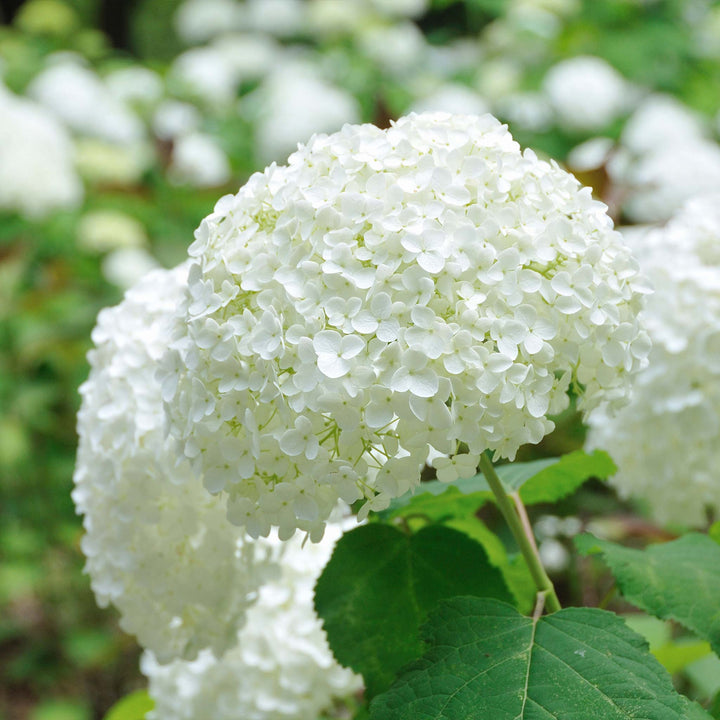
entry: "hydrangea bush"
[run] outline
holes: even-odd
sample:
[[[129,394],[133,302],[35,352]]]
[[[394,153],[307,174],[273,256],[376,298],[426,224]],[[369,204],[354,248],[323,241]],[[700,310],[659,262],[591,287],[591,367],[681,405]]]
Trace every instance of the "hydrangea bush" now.
[[[677,354],[700,336],[692,357],[712,357],[718,332],[707,324],[715,306],[683,325],[685,341],[659,317],[669,296],[642,312],[648,285],[628,245],[595,199],[568,173],[520,148],[493,116],[409,115],[383,130],[365,124],[314,137],[283,165],[253,175],[237,195],[223,197],[199,228],[184,265],[150,274],[98,320],[79,420],[80,445],[73,498],[85,518],[87,567],[100,603],[113,602],[147,651],[142,664],[156,705],[147,718],[314,719],[321,713],[381,720],[554,717],[708,719],[706,711],[675,691],[669,675],[621,618],[598,608],[562,608],[535,541],[525,505],[555,503],[593,476],[605,478],[618,468],[601,450],[526,463],[510,463],[522,445],[541,442],[570,403],[605,429],[634,406],[654,368],[645,369],[650,343],[645,323],[661,347],[652,354]],[[649,550],[629,550],[586,534],[576,544],[582,554],[602,553],[627,600],[659,618],[671,618],[719,649],[715,621],[720,546],[699,533]],[[716,290],[713,211],[702,206],[637,246],[650,277],[663,267],[690,304],[697,288]],[[513,534],[517,556],[478,519],[477,509],[494,501]],[[709,438],[713,428],[698,396],[700,377],[688,372],[689,390],[661,407],[699,410]],[[590,443],[617,453],[622,481],[622,442],[605,438]],[[690,602],[674,581],[686,576],[699,584]],[[347,503],[368,523],[360,527],[347,514]],[[637,374],[636,394],[624,410]]]
[[[482,451],[512,459],[522,443],[538,443],[554,426],[549,416],[567,409],[571,386],[585,412],[604,402],[612,409],[624,400],[631,375],[643,365],[649,346],[636,318],[645,287],[635,262],[598,202],[568,173],[520,148],[492,116],[410,115],[383,132],[372,125],[348,126],[332,136],[317,135],[289,159],[289,164],[254,175],[236,196],[223,197],[196,233],[185,301],[178,315],[174,340],[162,363],[163,395],[177,445],[212,494],[226,493],[230,520],[258,537],[277,525],[284,539],[298,528],[319,539],[326,518],[338,501],[367,501],[360,515],[386,508],[390,501],[416,486],[430,453],[448,481],[474,471]]]

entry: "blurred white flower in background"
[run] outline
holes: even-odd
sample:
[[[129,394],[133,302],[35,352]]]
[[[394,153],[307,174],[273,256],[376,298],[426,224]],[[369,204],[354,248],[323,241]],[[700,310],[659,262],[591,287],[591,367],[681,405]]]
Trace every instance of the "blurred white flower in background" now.
[[[296,150],[298,143],[306,140],[315,133],[336,131],[345,123],[358,122],[361,116],[359,104],[351,94],[323,79],[315,67],[304,60],[285,63],[270,73],[258,90],[243,100],[241,107],[245,115],[255,118],[256,138],[256,155],[261,163],[268,164],[273,161],[285,161],[289,154]]]
[[[179,136],[189,134],[197,130],[202,122],[202,116],[199,110],[192,104],[170,99],[166,99],[158,106],[152,118],[152,127],[156,136],[162,140],[172,140]]]
[[[608,172],[623,199],[623,211],[629,219],[636,222],[651,222],[666,221],[691,198],[720,189],[720,146],[711,139],[707,121],[675,99],[668,96],[655,95],[646,99],[631,116],[622,132],[620,143],[608,165]]]
[[[196,720],[201,717],[216,720],[314,720],[337,701],[348,697],[362,688],[362,679],[336,662],[328,646],[324,631],[313,607],[314,586],[341,533],[339,524],[330,524],[320,544],[307,543],[304,547],[300,537],[281,543],[276,536],[255,541],[256,550],[268,554],[280,568],[280,576],[260,587],[257,602],[247,611],[247,622],[238,634],[237,646],[218,659],[205,650],[192,662],[178,661],[160,666],[150,652],[143,656],[141,667],[149,679],[149,692],[155,703],[155,709],[148,714],[149,720]]]
[[[283,48],[275,39],[268,34],[255,33],[251,34],[241,33],[225,34],[213,41],[212,46],[225,60],[234,73],[239,82],[244,82],[256,80],[262,77],[282,60]]]
[[[97,74],[87,66],[81,56],[70,53],[60,53],[50,57],[48,66],[35,77],[27,90],[28,95],[43,105],[75,133],[99,138],[110,142],[126,145],[140,141],[146,136],[142,122],[127,106],[115,97]]]
[[[227,106],[236,98],[240,77],[223,52],[212,46],[193,47],[174,58],[169,71],[169,82],[175,85],[181,93],[190,95],[211,107]]]
[[[248,30],[270,34],[279,37],[292,37],[302,33],[305,28],[307,13],[307,4],[305,0],[245,0],[240,6],[240,22],[242,27]]]
[[[123,290],[131,288],[152,271],[160,267],[158,262],[147,249],[140,247],[126,247],[113,249],[103,258],[101,265],[101,271],[104,278],[110,283]]]
[[[160,75],[151,69],[136,65],[113,70],[105,76],[105,83],[109,91],[119,102],[129,105],[152,105],[160,100],[164,92],[164,84]]]
[[[225,33],[240,29],[241,25],[242,9],[240,4],[235,0],[186,0],[179,7],[174,17],[175,29],[181,39],[188,44],[201,44]]]
[[[148,239],[143,225],[139,221],[123,212],[112,210],[93,210],[84,214],[78,222],[77,235],[78,245],[84,249],[99,253],[120,248],[147,246]]]
[[[227,156],[214,138],[206,134],[196,132],[176,138],[172,152],[172,160],[167,172],[171,181],[178,184],[187,184],[199,187],[214,187],[225,183],[231,178],[231,169]]]
[[[631,108],[635,97],[635,89],[610,64],[600,58],[589,56],[577,56],[562,61],[551,68],[545,76],[543,88],[560,126],[579,131],[594,131],[603,129]]]
[[[74,151],[71,139],[63,126],[42,106],[13,94],[0,81],[0,210],[14,211],[31,219],[41,218],[54,210],[78,206],[83,199],[83,187],[74,166]]]
[[[706,139],[708,135],[706,124],[702,117],[675,98],[667,95],[654,94],[644,99],[628,119],[623,128],[621,139],[622,146],[635,156],[645,155],[670,144]]]
[[[653,222],[666,220],[689,199],[720,189],[720,147],[716,142],[699,140],[660,147],[632,163],[621,181],[627,194],[622,208],[628,218],[636,222]]]
[[[644,271],[655,285],[655,293],[649,298],[642,317],[653,342],[649,365],[634,381],[631,402],[613,418],[601,410],[591,414],[588,447],[606,449],[619,467],[617,475],[610,481],[622,496],[642,499],[659,522],[701,526],[707,521],[706,509],[720,511],[720,486],[717,469],[720,465],[720,194],[692,199],[665,227],[627,234]]]
[[[410,112],[445,111],[453,114],[474,115],[481,115],[489,111],[489,105],[486,100],[475,91],[464,85],[452,83],[448,83],[440,86],[433,92],[415,101],[410,108]]]
[[[139,183],[143,174],[154,160],[154,153],[149,143],[143,142],[124,146],[89,137],[75,139],[75,147],[76,167],[82,178],[91,184],[112,185],[130,185]]]
[[[541,92],[517,92],[498,99],[495,104],[496,112],[509,122],[511,128],[516,126],[520,129],[541,132],[548,130],[553,124],[553,111],[547,99]]]
[[[369,0],[370,5],[378,12],[393,17],[410,17],[414,18],[423,15],[430,7],[430,0]]]
[[[363,53],[380,67],[383,72],[392,77],[400,77],[416,73],[418,69],[424,62],[426,55],[427,43],[422,32],[414,23],[408,21],[388,24],[370,24],[360,29],[356,38],[359,48]]]

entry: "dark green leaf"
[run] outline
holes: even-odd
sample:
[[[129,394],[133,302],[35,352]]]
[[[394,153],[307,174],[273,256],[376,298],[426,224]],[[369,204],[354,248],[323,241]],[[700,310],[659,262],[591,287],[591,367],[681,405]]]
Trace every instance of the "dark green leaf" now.
[[[387,689],[400,668],[420,655],[423,650],[418,630],[430,611],[442,600],[459,594],[484,596],[510,600],[511,596],[499,571],[490,565],[483,547],[460,532],[441,526],[429,526],[412,535],[407,535],[388,525],[371,524],[349,532],[342,537],[316,586],[315,606],[324,623],[330,645],[338,661],[363,675],[369,697]]]
[[[371,705],[371,720],[535,720],[576,718],[584,720],[619,720],[648,717],[654,720],[678,720],[686,708],[684,699],[674,691],[670,677],[648,651],[645,641],[613,614],[599,609],[569,608],[537,620],[519,614],[513,607],[492,599],[461,597],[444,602],[432,613],[422,632],[428,646],[426,654],[406,670],[388,692],[377,697]]]
[[[709,642],[716,653],[720,654],[720,546],[706,535],[692,533],[674,541],[650,546],[644,550],[631,549],[587,535],[576,538],[576,545],[582,554],[601,552],[616,579],[620,590],[627,600],[647,612],[663,619],[675,620]]]

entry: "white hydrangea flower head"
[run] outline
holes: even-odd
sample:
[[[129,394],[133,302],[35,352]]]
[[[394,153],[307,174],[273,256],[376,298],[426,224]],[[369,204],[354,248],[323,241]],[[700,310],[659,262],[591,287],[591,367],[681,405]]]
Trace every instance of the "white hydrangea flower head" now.
[[[594,131],[603,129],[628,110],[634,94],[632,87],[610,64],[600,58],[589,56],[577,56],[558,63],[548,71],[543,84],[544,90],[560,124],[570,129],[582,131]]]
[[[112,603],[121,613],[121,626],[164,662],[177,657],[193,659],[202,647],[220,655],[232,645],[260,582],[265,579],[265,568],[242,542],[243,534],[226,521],[222,499],[209,496],[195,479],[187,462],[179,463],[166,440],[160,388],[154,377],[157,363],[169,341],[170,318],[181,298],[188,270],[187,264],[172,271],[155,270],[129,292],[119,306],[101,311],[93,336],[95,347],[90,353],[91,375],[81,388],[82,406],[78,416],[79,443],[73,496],[78,512],[83,514],[86,533],[81,542],[93,590],[101,607]]]
[[[365,498],[364,512],[386,508],[391,499],[416,486],[430,449],[452,457],[463,442],[474,455],[488,449],[512,459],[521,444],[538,442],[555,427],[548,416],[567,408],[570,384],[578,388],[580,409],[587,411],[606,400],[612,407],[623,401],[632,374],[644,364],[648,339],[636,320],[644,287],[634,260],[600,204],[568,173],[520,148],[493,116],[410,115],[384,131],[370,125],[349,126],[330,136],[316,136],[289,159],[289,165],[255,174],[236,196],[223,197],[196,233],[186,301],[178,316],[178,336],[161,365],[171,433],[211,493],[227,493],[229,517],[257,537],[277,525],[284,539],[300,528],[316,540],[338,498],[350,503]]]
[[[340,532],[338,524],[330,524],[321,543],[303,545],[299,537],[283,543],[273,537],[257,540],[259,551],[270,554],[281,567],[280,577],[261,586],[257,603],[248,611],[246,624],[240,632],[237,645],[219,660],[205,650],[193,662],[179,661],[163,666],[148,652],[142,657],[141,668],[149,679],[149,692],[155,703],[155,709],[148,714],[148,720],[195,720],[200,717],[218,720],[314,720],[337,701],[348,697],[362,688],[362,679],[335,661],[313,604],[314,585],[329,557]]]
[[[83,195],[83,186],[74,167],[74,152],[72,142],[66,130],[42,106],[11,94],[0,81],[0,211],[15,211],[30,219],[37,219],[56,209],[76,206],[81,202]]]
[[[655,285],[655,292],[648,300],[643,319],[653,343],[649,366],[637,376],[633,384],[631,402],[613,417],[600,410],[589,415],[588,447],[607,449],[618,466],[618,474],[610,481],[622,496],[643,499],[658,522],[702,526],[707,521],[706,510],[720,511],[720,483],[716,472],[720,461],[720,194],[691,200],[682,211],[664,227],[633,234],[630,238],[643,270]]]

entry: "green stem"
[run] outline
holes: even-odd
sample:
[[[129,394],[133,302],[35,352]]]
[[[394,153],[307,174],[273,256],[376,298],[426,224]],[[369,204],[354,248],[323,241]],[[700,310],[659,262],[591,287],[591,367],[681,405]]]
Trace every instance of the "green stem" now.
[[[517,511],[513,503],[502,484],[490,460],[486,454],[482,454],[480,458],[480,467],[496,499],[498,506],[513,534],[539,593],[543,593],[545,597],[545,604],[550,612],[560,611],[561,606],[553,585],[542,564],[533,540],[527,535]]]

